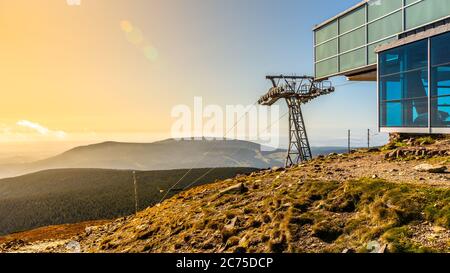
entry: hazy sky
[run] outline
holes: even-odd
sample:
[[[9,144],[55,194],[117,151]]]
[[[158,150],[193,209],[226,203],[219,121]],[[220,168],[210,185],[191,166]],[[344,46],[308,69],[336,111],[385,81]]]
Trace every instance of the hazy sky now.
[[[313,74],[312,26],[354,5],[358,0],[131,0],[82,0],[80,6],[69,6],[66,0],[0,0],[0,88],[2,96],[0,102],[0,144],[27,141],[98,141],[102,140],[151,141],[170,137],[170,129],[174,120],[170,115],[172,107],[178,104],[193,105],[193,96],[202,96],[205,104],[252,104],[270,85],[265,79],[265,74],[282,73]],[[304,108],[312,145],[345,145],[347,129],[351,128],[355,133],[355,142],[362,140],[365,130],[376,127],[376,94],[375,83],[364,83],[338,88],[335,94],[318,99]],[[344,83],[345,78],[332,79],[336,85]],[[283,120],[281,129],[286,128],[287,120]]]

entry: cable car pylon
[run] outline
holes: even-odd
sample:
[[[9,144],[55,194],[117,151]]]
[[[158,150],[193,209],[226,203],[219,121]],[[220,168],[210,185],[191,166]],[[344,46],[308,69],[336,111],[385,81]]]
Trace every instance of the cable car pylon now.
[[[259,105],[271,106],[281,99],[285,100],[289,109],[289,143],[285,166],[290,167],[312,159],[312,154],[301,106],[320,96],[332,93],[336,90],[329,81],[316,81],[312,76],[288,76],[280,75],[278,76],[266,76],[266,79],[271,81],[273,85],[267,93],[258,100]]]

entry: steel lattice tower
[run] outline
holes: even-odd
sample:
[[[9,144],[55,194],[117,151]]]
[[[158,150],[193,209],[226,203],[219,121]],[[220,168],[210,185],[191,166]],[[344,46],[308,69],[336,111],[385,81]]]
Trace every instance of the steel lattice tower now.
[[[308,138],[304,119],[301,106],[318,97],[335,91],[330,82],[326,81],[315,81],[313,77],[305,76],[267,76],[266,78],[271,81],[273,86],[266,95],[260,98],[259,103],[261,105],[271,106],[281,99],[285,99],[289,109],[289,143],[286,161],[286,167],[296,165],[304,161],[312,160],[312,154]]]

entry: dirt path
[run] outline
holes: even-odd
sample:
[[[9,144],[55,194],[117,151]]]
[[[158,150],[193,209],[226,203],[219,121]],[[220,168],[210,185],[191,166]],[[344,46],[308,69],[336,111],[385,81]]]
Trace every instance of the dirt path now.
[[[421,164],[431,163],[434,164],[439,163],[450,169],[449,161],[443,158],[439,159],[428,159],[409,161],[388,161],[384,159],[384,154],[378,153],[359,152],[349,155],[334,155],[321,159],[317,159],[310,163],[301,165],[297,168],[307,174],[308,178],[329,180],[342,181],[364,177],[371,178],[380,178],[392,182],[422,184],[432,185],[442,187],[450,187],[450,172],[442,173],[425,173],[414,170],[415,167]]]

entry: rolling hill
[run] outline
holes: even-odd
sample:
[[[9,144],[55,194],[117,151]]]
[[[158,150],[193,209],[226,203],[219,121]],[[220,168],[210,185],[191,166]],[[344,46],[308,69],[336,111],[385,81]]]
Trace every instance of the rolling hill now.
[[[11,177],[50,169],[73,168],[91,168],[125,170],[163,170],[218,167],[244,167],[265,168],[284,165],[285,150],[277,150],[270,152],[262,152],[261,145],[246,141],[230,140],[186,140],[178,141],[170,139],[164,141],[149,143],[128,143],[108,142],[86,146],[77,147],[54,157],[29,163],[19,164],[8,164],[0,165],[0,178]]]
[[[39,172],[18,177],[4,179],[0,179],[0,235],[21,231],[43,226],[60,224],[73,223],[92,220],[107,219],[129,215],[135,213],[135,204],[133,172],[128,170],[80,169],[58,169]],[[168,171],[136,171],[138,209],[140,210],[159,202],[168,189],[178,181],[185,174],[187,170],[172,170]],[[213,182],[217,179],[226,179],[241,174],[253,172],[254,168],[221,168],[214,170],[198,181],[197,185]],[[167,197],[170,197],[203,175],[208,169],[193,169]]]
[[[266,152],[261,145],[251,142],[235,140],[186,140],[178,141],[169,139],[164,141],[149,143],[129,143],[109,142],[77,147],[61,154],[47,159],[32,162],[17,164],[5,164],[4,159],[0,165],[0,178],[12,177],[45,170],[67,168],[92,168],[126,170],[165,170],[195,168],[224,167],[242,167],[265,168],[284,165],[286,151],[280,149]],[[341,147],[312,147],[313,155],[325,155],[332,152],[343,153],[348,149]]]

